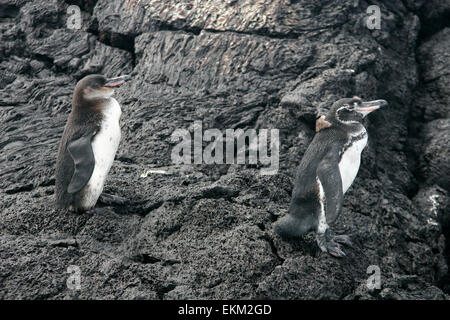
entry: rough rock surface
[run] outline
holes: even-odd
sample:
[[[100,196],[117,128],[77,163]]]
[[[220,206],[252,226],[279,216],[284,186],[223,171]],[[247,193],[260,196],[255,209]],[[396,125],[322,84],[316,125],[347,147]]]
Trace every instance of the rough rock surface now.
[[[449,164],[449,9],[447,1],[395,1],[223,0],[65,0],[0,0],[0,299],[215,299],[219,298],[310,299],[447,299],[450,288],[447,259],[450,255]],[[299,241],[284,242],[272,232],[272,223],[287,211],[295,169],[313,136],[316,112],[323,113],[338,98],[357,95],[367,99],[384,98],[390,106],[371,115],[366,123],[370,142],[363,154],[360,173],[345,198],[343,214],[333,229],[350,234],[355,244],[344,259],[335,259],[320,252],[309,234]],[[71,106],[71,95],[77,80],[89,73],[102,73],[108,76],[130,73],[134,79],[115,94],[123,107],[123,139],[104,190],[131,199],[131,205],[114,208],[116,214],[75,215],[54,210],[54,174],[57,145]],[[255,165],[208,165],[174,166],[171,161],[171,133],[176,129],[193,129],[193,122],[202,120],[204,129],[280,128],[280,169],[277,175],[263,176]],[[381,30],[366,29],[367,8],[371,3],[381,7]],[[66,285],[68,265],[81,267],[81,290],[69,290]],[[368,266],[377,265],[381,272],[381,288],[370,290],[366,286]],[[79,5],[83,21],[79,30],[68,28],[68,5]]]

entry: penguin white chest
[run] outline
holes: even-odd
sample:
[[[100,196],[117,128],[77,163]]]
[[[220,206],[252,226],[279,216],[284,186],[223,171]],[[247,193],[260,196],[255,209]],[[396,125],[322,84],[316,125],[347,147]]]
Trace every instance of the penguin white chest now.
[[[346,192],[353,182],[359,170],[361,157],[361,153],[367,144],[367,135],[364,130],[362,133],[364,136],[360,139],[353,142],[344,152],[339,163],[339,167],[342,183],[343,193]]]
[[[121,109],[119,104],[114,98],[110,98],[110,103],[103,108],[103,119],[99,131],[94,137],[92,143],[92,147],[95,160],[95,166],[92,175],[85,188],[83,206],[86,208],[90,208],[94,207],[103,190],[104,184],[105,181],[112,165],[121,139],[121,131],[119,122],[121,115]]]

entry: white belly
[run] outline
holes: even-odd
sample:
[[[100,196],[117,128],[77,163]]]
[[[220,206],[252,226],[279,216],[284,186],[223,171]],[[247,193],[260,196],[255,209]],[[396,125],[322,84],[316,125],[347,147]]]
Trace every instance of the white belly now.
[[[99,131],[94,137],[92,143],[93,152],[95,160],[95,167],[90,179],[84,189],[84,197],[81,205],[86,209],[94,207],[101,193],[102,193],[105,181],[112,165],[121,139],[121,133],[119,121],[121,116],[121,109],[119,104],[114,98],[110,98],[110,103],[103,108],[103,120]]]
[[[344,152],[339,163],[339,168],[342,182],[343,192],[344,193],[346,192],[353,182],[359,170],[361,155],[362,150],[364,149],[367,143],[367,134],[364,138],[357,141],[353,143],[353,145]]]
[[[319,195],[320,209],[318,222],[317,233],[322,234],[328,229],[328,225],[326,220],[325,203],[325,201],[326,203],[324,190],[321,182],[319,178],[317,176],[316,181],[319,187]]]

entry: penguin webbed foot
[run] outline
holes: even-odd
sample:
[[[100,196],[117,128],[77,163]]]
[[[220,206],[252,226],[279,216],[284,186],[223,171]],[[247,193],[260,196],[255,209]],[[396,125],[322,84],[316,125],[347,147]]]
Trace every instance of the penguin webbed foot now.
[[[338,243],[346,245],[350,247],[353,247],[353,244],[349,236],[347,235],[337,235],[333,237],[333,240]]]
[[[320,249],[324,252],[326,252],[335,257],[345,257],[346,255],[342,250],[340,244],[348,245],[348,246],[352,247],[353,245],[348,235],[343,235],[333,236],[328,228],[324,233],[316,235],[316,240]]]
[[[110,194],[104,193],[102,193],[99,198],[98,201],[108,206],[117,205],[122,206],[130,202],[129,201],[129,200],[125,198],[118,196]]]

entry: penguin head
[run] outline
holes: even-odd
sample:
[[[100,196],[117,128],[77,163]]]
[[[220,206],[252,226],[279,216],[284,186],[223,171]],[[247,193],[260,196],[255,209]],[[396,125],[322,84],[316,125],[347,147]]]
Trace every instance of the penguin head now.
[[[385,100],[364,101],[356,96],[352,98],[347,98],[341,99],[335,102],[329,112],[326,118],[329,122],[343,124],[360,123],[366,115],[388,104]]]
[[[92,74],[94,75],[89,75],[80,80],[76,85],[73,97],[73,104],[78,105],[81,103],[90,102],[96,102],[99,100],[107,100],[112,96],[114,92],[114,88],[121,85],[131,78],[130,76],[126,75],[113,78],[106,78],[105,76],[98,74]]]

